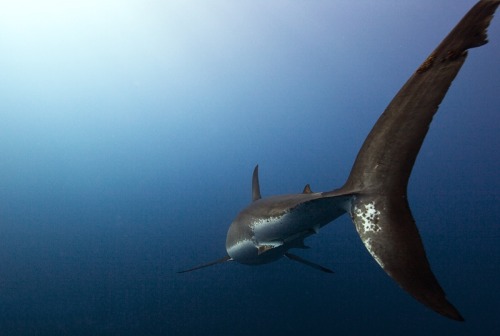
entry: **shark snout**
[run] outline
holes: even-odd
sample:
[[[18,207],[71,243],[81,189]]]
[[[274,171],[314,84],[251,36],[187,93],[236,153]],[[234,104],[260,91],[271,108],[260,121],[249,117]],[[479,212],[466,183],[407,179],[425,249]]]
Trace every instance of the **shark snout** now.
[[[228,254],[234,261],[245,264],[256,264],[255,260],[258,256],[258,250],[253,241],[248,239],[244,239],[234,243],[230,243],[226,244],[226,250]]]
[[[247,240],[243,240],[226,247],[228,255],[235,261],[243,264],[252,265],[256,265],[268,263],[275,261],[283,257],[286,251],[281,244],[260,244],[254,240],[249,239]]]

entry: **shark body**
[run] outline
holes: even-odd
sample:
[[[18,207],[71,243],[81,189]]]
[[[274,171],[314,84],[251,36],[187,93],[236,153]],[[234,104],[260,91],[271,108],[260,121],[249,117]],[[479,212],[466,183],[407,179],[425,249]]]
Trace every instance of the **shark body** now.
[[[258,166],[254,168],[252,188],[253,200],[248,207],[241,211],[231,225],[227,234],[226,247],[228,254],[232,259],[244,264],[255,265],[272,262],[284,256],[290,256],[288,250],[292,248],[305,248],[304,239],[313,234],[319,232],[320,228],[347,212],[352,195],[329,196],[324,193],[313,193],[307,185],[302,194],[296,194],[280,195],[261,198],[258,177]]]
[[[415,72],[397,94],[375,124],[361,148],[346,183],[341,188],[326,192],[314,193],[307,184],[302,193],[261,198],[257,166],[254,170],[252,182],[252,203],[240,212],[229,227],[226,242],[227,257],[180,272],[187,272],[227,261],[235,261],[243,264],[256,265],[272,262],[285,257],[325,272],[333,272],[327,268],[306,260],[289,252],[293,248],[305,248],[304,239],[316,233],[324,226],[345,213],[349,214],[365,247],[382,269],[418,301],[442,315],[463,322],[463,317],[447,299],[431,269],[407,200],[407,186],[411,171],[432,119],[452,82],[466,59],[468,49],[478,47],[487,43],[486,31],[500,0],[481,0],[472,8]]]

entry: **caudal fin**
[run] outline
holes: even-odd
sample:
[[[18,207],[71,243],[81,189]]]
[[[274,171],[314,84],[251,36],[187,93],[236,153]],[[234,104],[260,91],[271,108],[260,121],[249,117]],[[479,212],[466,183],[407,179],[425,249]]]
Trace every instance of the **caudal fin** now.
[[[448,302],[443,291],[430,268],[421,239],[407,201],[407,185],[411,171],[432,119],[452,82],[467,57],[467,49],[481,46],[487,43],[486,30],[500,1],[482,1],[478,2],[429,56],[401,89],[378,120],[365,141],[357,157],[348,180],[341,191],[356,194],[351,203],[350,214],[360,237],[368,251],[389,276],[421,303],[449,318],[462,321],[462,317],[452,304]]]

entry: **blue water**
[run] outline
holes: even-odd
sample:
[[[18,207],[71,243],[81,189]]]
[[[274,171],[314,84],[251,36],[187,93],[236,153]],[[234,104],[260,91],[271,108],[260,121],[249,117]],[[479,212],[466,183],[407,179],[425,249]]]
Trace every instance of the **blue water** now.
[[[490,44],[472,51],[435,118],[414,169],[409,190],[410,203],[434,271],[449,298],[467,320],[464,324],[451,321],[418,304],[387,277],[364,249],[349,219],[344,216],[307,241],[311,249],[299,254],[336,271],[328,275],[284,259],[258,268],[229,263],[182,275],[176,271],[225,256],[225,233],[234,216],[251,201],[250,180],[254,164],[260,165],[262,195],[299,192],[307,182],[317,192],[342,186],[364,137],[398,89],[475,1],[467,0],[405,2],[249,1],[86,1],[81,3],[25,0],[2,6],[0,19],[0,335],[350,335],[365,333],[384,335],[496,335],[500,333],[500,206],[499,189],[500,21],[497,16],[489,30]]]

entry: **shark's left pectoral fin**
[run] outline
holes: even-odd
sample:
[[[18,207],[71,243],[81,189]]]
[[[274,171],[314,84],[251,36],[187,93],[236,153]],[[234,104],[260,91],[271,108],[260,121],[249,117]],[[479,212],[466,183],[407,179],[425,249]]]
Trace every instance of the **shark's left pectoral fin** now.
[[[232,258],[228,256],[225,256],[225,257],[218,259],[214,261],[199,265],[195,267],[177,272],[178,273],[185,273],[197,270],[203,268],[226,262],[232,260]]]
[[[326,273],[334,273],[333,271],[327,268],[317,264],[304,259],[300,257],[295,255],[288,252],[287,253],[286,251],[285,256],[291,260],[301,263],[308,266]]]

